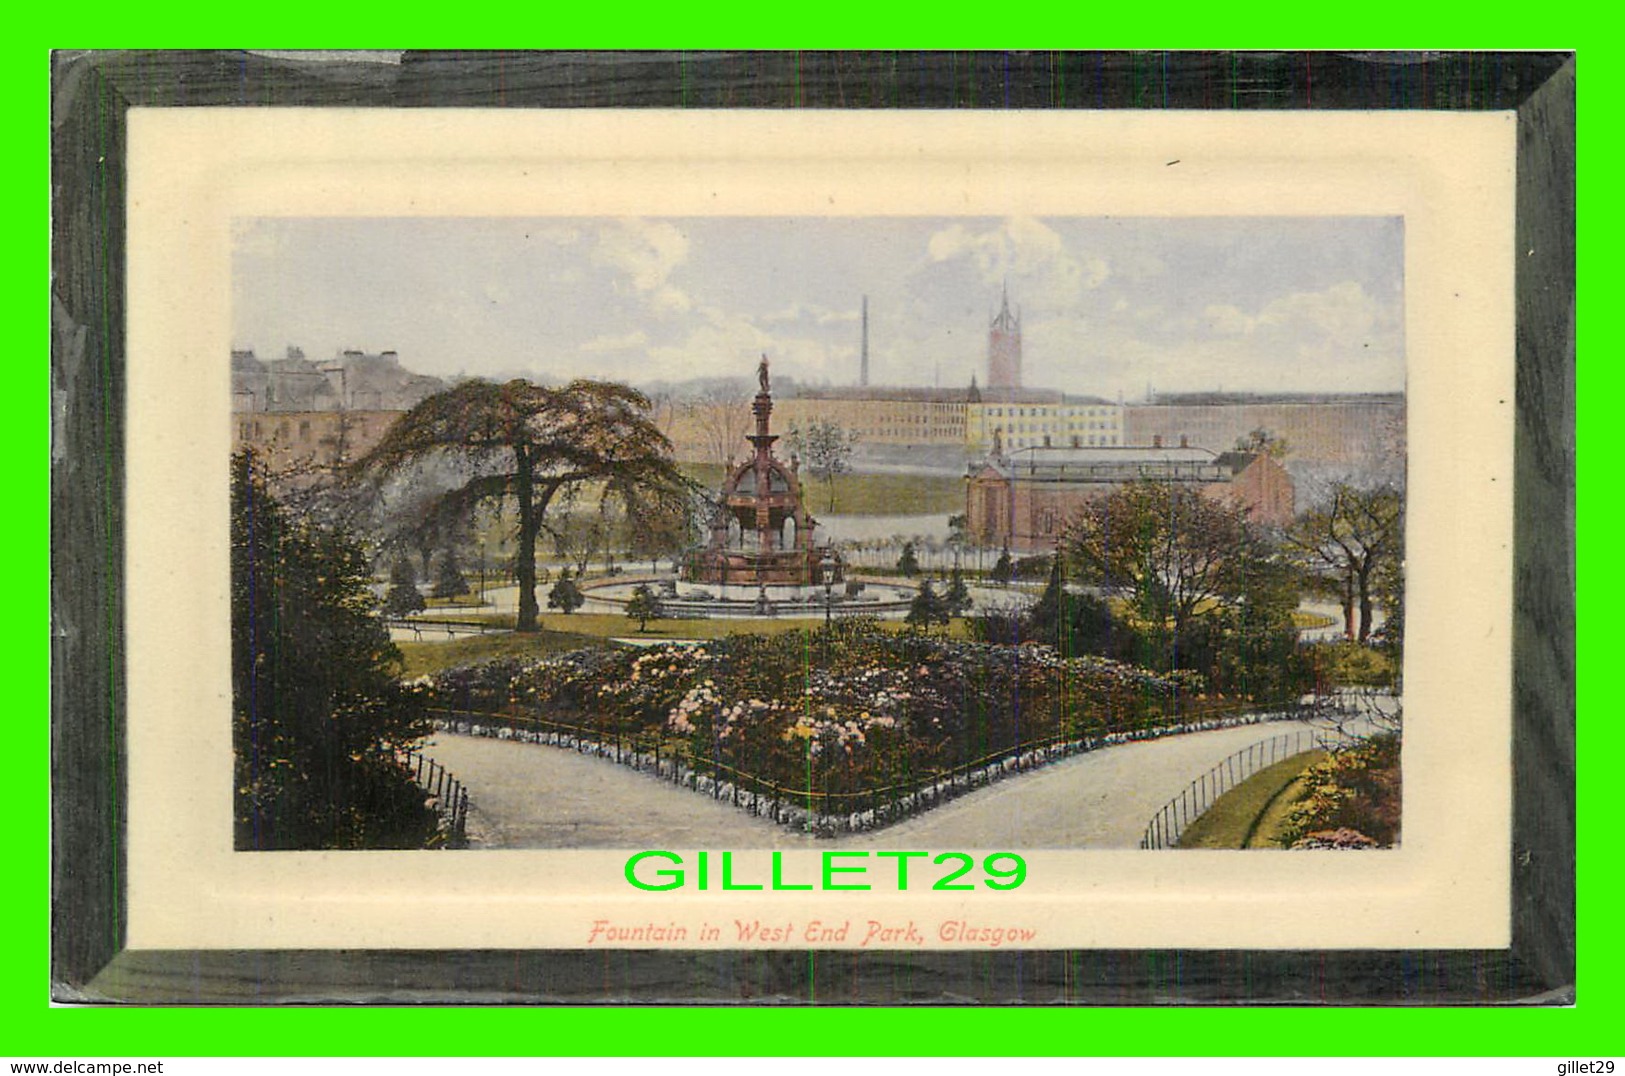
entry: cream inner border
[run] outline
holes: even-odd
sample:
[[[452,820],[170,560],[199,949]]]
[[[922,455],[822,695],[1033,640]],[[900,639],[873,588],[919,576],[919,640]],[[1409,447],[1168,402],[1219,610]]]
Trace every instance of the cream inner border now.
[[[134,948],[580,948],[593,918],[692,925],[758,916],[777,921],[952,918],[1037,929],[1036,947],[1503,948],[1509,943],[1510,729],[1514,119],[1511,113],[639,113],[428,110],[136,109],[130,113],[128,446],[129,945]],[[620,876],[625,851],[246,854],[231,851],[228,535],[230,221],[251,216],[841,215],[1401,215],[1405,216],[1410,476],[1404,848],[1365,854],[1029,852],[1029,882],[1013,894],[637,893]]]

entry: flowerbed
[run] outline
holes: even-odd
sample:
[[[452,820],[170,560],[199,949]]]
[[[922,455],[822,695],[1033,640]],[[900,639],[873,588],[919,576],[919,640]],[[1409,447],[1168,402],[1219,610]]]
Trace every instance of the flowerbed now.
[[[1392,847],[1398,842],[1400,826],[1400,736],[1393,734],[1382,734],[1335,753],[1328,760],[1312,767],[1305,775],[1305,793],[1289,814],[1281,836],[1282,843],[1294,848],[1347,848]]]
[[[868,621],[846,621],[817,632],[736,636],[692,646],[667,644],[640,650],[589,650],[448,669],[415,682],[428,693],[431,707],[529,717],[590,729],[599,740],[616,738],[654,745],[697,766],[746,776],[783,788],[836,796],[912,787],[929,776],[1016,757],[1053,743],[1124,737],[1223,717],[1243,709],[1248,700],[1206,697],[1200,677],[1187,673],[1159,674],[1099,657],[1061,658],[1051,647],[1010,647],[888,633]]]

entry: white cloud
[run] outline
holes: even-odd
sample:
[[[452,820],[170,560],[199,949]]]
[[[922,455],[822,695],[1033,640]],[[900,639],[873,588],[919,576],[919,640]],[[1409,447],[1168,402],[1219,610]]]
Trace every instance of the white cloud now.
[[[957,222],[933,234],[926,245],[930,261],[940,264],[963,260],[973,265],[981,281],[991,289],[1008,283],[1012,292],[1026,305],[1064,311],[1075,305],[1085,292],[1098,288],[1111,277],[1111,266],[1103,256],[1079,256],[1068,250],[1061,236],[1046,224],[1032,217],[1011,217],[990,230],[976,232]]]
[[[829,339],[826,334],[764,327],[751,318],[708,306],[696,307],[688,334],[676,342],[642,345],[635,360],[617,358],[637,380],[659,379],[680,380],[700,375],[752,377],[761,354],[768,355],[774,372],[805,382],[846,382],[856,379],[857,349],[855,341]]]
[[[662,313],[680,313],[689,310],[692,304],[687,292],[668,282],[672,272],[686,261],[689,249],[688,237],[670,222],[629,218],[615,221],[599,230],[593,255],[594,261],[618,271],[627,278],[637,293],[643,296],[653,310]]]
[[[1261,324],[1309,330],[1326,338],[1329,342],[1346,345],[1367,342],[1381,319],[1379,304],[1367,294],[1357,281],[1345,281],[1319,292],[1294,293],[1272,302],[1265,307],[1260,316]]]
[[[692,303],[687,293],[681,289],[668,284],[656,289],[649,297],[649,303],[652,309],[659,313],[684,313],[691,309]]]
[[[1259,319],[1247,315],[1234,305],[1224,304],[1213,304],[1204,308],[1203,315],[1208,328],[1214,335],[1227,336],[1249,335],[1258,327]]]
[[[1319,291],[1290,293],[1265,303],[1257,313],[1251,315],[1231,304],[1211,304],[1203,309],[1203,321],[1211,334],[1223,337],[1268,335],[1273,340],[1290,340],[1311,351],[1321,349],[1339,350],[1365,346],[1377,338],[1389,338],[1397,327],[1397,312],[1384,309],[1357,281],[1344,281]]]

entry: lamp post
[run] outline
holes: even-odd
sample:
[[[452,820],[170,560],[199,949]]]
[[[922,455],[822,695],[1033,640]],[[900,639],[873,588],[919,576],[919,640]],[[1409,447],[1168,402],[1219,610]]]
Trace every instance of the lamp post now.
[[[825,668],[829,668],[829,650],[831,631],[832,599],[832,581],[827,573],[824,579],[825,603],[825,630],[822,641],[823,645],[823,663]]]
[[[479,570],[480,584],[479,597],[481,607],[486,604],[485,550],[485,542],[482,536],[478,544],[479,556]]]

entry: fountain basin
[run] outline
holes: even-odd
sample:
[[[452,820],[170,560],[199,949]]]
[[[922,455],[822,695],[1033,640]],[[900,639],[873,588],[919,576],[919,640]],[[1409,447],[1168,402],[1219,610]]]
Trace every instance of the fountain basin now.
[[[585,612],[623,612],[638,585],[648,586],[659,598],[667,618],[823,618],[829,616],[871,616],[890,619],[905,618],[916,594],[915,588],[903,584],[863,582],[857,592],[849,595],[845,584],[826,590],[823,586],[772,584],[763,586],[703,583],[694,583],[668,576],[637,579],[605,581],[582,586]]]

